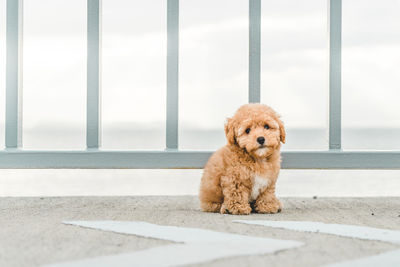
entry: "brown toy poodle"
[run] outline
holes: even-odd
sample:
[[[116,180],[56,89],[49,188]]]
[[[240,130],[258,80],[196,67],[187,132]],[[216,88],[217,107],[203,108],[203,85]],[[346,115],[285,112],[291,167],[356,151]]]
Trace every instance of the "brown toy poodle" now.
[[[275,185],[279,174],[281,161],[280,154],[281,142],[285,144],[285,129],[279,115],[271,108],[262,104],[246,104],[238,109],[233,118],[228,118],[224,128],[228,143],[212,155],[205,167],[201,182],[199,196],[202,210],[208,212],[216,212],[234,214],[250,214],[252,210],[259,213],[276,213],[281,211],[282,205],[275,195]]]

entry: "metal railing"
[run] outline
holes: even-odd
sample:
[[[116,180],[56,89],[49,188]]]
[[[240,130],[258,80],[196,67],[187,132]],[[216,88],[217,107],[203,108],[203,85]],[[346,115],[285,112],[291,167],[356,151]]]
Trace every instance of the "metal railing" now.
[[[37,151],[21,149],[22,139],[22,126],[21,105],[22,101],[21,78],[22,9],[22,0],[7,0],[7,23],[6,92],[6,148],[0,152],[0,168],[202,168],[213,151],[180,151],[178,144],[178,100],[179,86],[178,82],[179,66],[179,0],[167,0],[167,98],[166,133],[166,149],[158,151],[113,151],[101,150],[101,138],[100,98],[101,88],[100,61],[101,53],[100,49],[101,31],[101,0],[87,0],[87,118],[86,133],[87,149],[80,151]],[[329,13],[329,151],[291,151],[283,152],[283,168],[400,168],[400,152],[396,151],[381,152],[377,151],[341,151],[341,38],[342,4],[341,0],[328,0]],[[260,68],[261,26],[261,0],[249,0],[249,102],[260,102]]]

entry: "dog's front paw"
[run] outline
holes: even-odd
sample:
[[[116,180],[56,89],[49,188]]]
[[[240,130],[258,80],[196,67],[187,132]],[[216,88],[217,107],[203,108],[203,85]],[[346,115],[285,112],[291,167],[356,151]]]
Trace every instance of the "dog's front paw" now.
[[[272,201],[267,201],[269,202],[264,201],[260,201],[255,203],[254,209],[257,213],[261,213],[272,214],[281,212],[282,208],[282,206],[281,202],[277,199],[273,199]]]
[[[223,214],[244,215],[247,215],[251,213],[252,209],[248,203],[239,203],[229,204],[225,203],[221,206],[220,213]]]

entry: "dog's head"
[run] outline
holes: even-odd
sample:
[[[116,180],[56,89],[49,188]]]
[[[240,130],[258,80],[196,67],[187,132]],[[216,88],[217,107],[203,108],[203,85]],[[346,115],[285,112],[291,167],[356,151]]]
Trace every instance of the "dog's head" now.
[[[280,119],[280,116],[271,108],[262,104],[247,104],[241,107],[240,107],[232,118],[228,118],[225,127],[225,133],[229,144],[236,145],[243,149],[248,153],[256,157],[267,157],[272,154],[275,150],[280,149],[280,142],[285,143],[285,137],[286,135],[283,123]]]

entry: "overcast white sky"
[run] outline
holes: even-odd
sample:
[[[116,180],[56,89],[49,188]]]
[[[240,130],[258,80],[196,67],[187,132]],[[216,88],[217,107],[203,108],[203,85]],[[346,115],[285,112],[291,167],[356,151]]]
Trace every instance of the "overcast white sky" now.
[[[221,129],[224,121],[239,106],[247,101],[248,71],[248,0],[180,0],[180,111],[181,135],[189,128]],[[165,128],[166,66],[166,0],[103,0],[103,89],[103,128],[108,129],[125,124],[142,123],[150,127]],[[24,90],[24,129],[33,129],[48,125],[61,128],[80,127],[84,133],[86,94],[86,0],[24,0]],[[273,1],[262,0],[262,102],[272,106],[281,113],[288,128],[327,127],[327,84],[327,0],[289,0]],[[400,67],[400,0],[343,0],[343,127],[400,127]],[[0,1],[0,123],[4,126],[5,55],[5,0]]]

